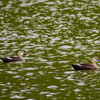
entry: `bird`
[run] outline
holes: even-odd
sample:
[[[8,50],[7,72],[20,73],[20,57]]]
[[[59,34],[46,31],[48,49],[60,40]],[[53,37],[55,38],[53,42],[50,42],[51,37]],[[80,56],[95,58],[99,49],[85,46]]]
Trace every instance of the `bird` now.
[[[98,70],[99,68],[96,64],[97,60],[98,61],[100,62],[100,59],[97,57],[93,57],[92,63],[94,64],[81,63],[73,64],[71,64],[75,70]]]
[[[25,61],[22,57],[22,55],[29,55],[23,52],[25,51],[19,51],[18,53],[18,57],[13,57],[13,56],[2,58],[1,58],[3,62],[7,63],[10,62]]]

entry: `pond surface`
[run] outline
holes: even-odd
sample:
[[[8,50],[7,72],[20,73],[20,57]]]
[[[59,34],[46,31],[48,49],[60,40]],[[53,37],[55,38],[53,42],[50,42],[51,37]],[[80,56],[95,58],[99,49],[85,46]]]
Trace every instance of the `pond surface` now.
[[[77,99],[84,100],[96,100],[100,99],[100,70],[96,71],[75,71],[70,64],[75,63],[81,63],[83,62],[88,63],[92,63],[91,61],[94,56],[98,56],[100,59],[100,0],[80,0],[82,1],[76,0],[1,0],[0,3],[0,57],[13,56],[17,56],[18,51],[22,50],[29,54],[29,56],[24,56],[25,62],[9,63],[3,63],[0,59],[0,100],[20,99],[27,100],[73,100]],[[100,63],[97,63],[99,67]]]

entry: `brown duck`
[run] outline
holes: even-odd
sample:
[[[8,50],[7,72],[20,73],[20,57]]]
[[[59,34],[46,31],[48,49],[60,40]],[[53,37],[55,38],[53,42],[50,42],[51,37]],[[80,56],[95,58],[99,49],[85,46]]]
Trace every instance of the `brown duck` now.
[[[94,57],[92,61],[93,63],[94,64],[81,63],[76,64],[72,64],[73,68],[76,70],[98,70],[100,68],[96,65],[96,61],[99,61],[100,62],[99,58],[98,57]]]
[[[29,55],[23,52],[24,51],[19,51],[18,53],[18,57],[9,57],[1,58],[3,62],[7,62],[5,63],[10,62],[14,62],[21,61],[25,61],[22,57],[22,55]]]

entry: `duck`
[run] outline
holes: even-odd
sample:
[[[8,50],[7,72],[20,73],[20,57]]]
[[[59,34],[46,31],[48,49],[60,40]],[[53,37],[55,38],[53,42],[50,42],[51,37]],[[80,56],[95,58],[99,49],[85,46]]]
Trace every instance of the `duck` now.
[[[97,60],[98,61],[100,62],[100,59],[97,57],[93,57],[92,63],[94,64],[83,63],[71,64],[75,70],[98,70],[99,68],[96,64]]]
[[[19,51],[18,53],[18,57],[11,56],[9,57],[1,58],[3,62],[7,63],[10,62],[25,61],[22,57],[22,55],[29,55],[27,54],[23,51]]]

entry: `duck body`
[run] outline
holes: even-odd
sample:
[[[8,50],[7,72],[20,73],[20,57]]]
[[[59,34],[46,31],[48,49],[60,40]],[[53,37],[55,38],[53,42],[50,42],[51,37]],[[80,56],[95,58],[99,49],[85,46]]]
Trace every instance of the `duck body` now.
[[[81,64],[72,64],[73,68],[76,70],[97,70],[98,69],[96,65],[96,67],[91,64],[83,63],[79,63]]]
[[[96,64],[95,62],[98,61],[100,62],[99,58],[98,57],[94,57],[92,61],[94,63],[92,64],[83,63],[71,64],[75,70],[98,70],[99,68]]]
[[[13,62],[20,61],[24,61],[24,59],[23,58],[15,57],[6,57],[4,58],[0,58],[4,61],[2,62],[7,62],[5,63],[9,62]]]
[[[10,62],[16,62],[21,61],[25,61],[22,57],[22,55],[28,55],[22,51],[19,51],[18,53],[18,57],[11,57],[13,56],[9,57],[1,58],[3,62],[7,63]]]

